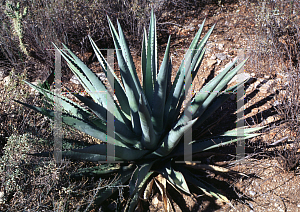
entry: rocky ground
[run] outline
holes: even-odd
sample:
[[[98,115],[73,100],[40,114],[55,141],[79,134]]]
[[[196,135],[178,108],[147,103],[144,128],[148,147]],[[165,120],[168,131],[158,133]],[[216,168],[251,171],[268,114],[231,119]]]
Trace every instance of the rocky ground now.
[[[239,201],[232,196],[231,201],[232,207],[203,196],[183,197],[186,202],[179,206],[185,211],[296,211],[300,211],[300,169],[298,164],[293,171],[286,171],[287,163],[284,159],[280,160],[270,157],[268,153],[274,151],[273,143],[283,138],[283,142],[287,142],[286,136],[294,134],[290,130],[283,131],[284,123],[282,123],[283,117],[278,114],[275,109],[280,103],[281,97],[285,95],[289,75],[284,68],[286,64],[269,57],[272,52],[268,52],[268,43],[261,34],[261,29],[258,25],[260,12],[262,4],[257,2],[241,1],[236,2],[213,4],[208,4],[201,8],[195,8],[180,13],[180,19],[177,11],[165,12],[157,23],[172,23],[166,25],[166,30],[171,36],[171,49],[174,72],[178,69],[184,54],[203,20],[207,17],[204,30],[205,34],[211,26],[216,23],[215,28],[207,44],[207,52],[203,64],[193,85],[194,92],[198,91],[205,82],[207,77],[216,76],[225,65],[236,58],[240,61],[250,57],[243,69],[233,81],[246,77],[250,78],[245,87],[245,102],[244,109],[245,125],[254,126],[267,126],[262,135],[258,138],[248,141],[252,147],[245,160],[236,163],[234,159],[223,162],[229,166],[231,170],[242,172],[250,177],[240,177],[234,180],[227,180],[227,182],[239,196]],[[82,90],[75,77],[69,74],[63,78],[63,86],[70,88],[77,92]],[[161,196],[157,194],[153,197],[150,207],[150,211],[163,211]],[[166,41],[165,36],[161,36],[159,43],[160,49],[160,62],[162,59]],[[220,127],[228,125],[228,120],[232,120],[229,125],[234,126],[236,114],[231,114],[230,118],[221,121]],[[223,112],[227,109],[236,107],[236,99],[231,99],[224,107]],[[12,76],[0,76],[2,86],[9,84]],[[138,70],[140,70],[140,55],[134,52],[134,59]],[[96,62],[89,65],[101,77],[103,77]],[[36,75],[31,77],[32,82],[37,83],[45,78]],[[86,62],[92,53],[89,52],[79,56]],[[176,203],[173,203],[173,210],[181,211]],[[224,186],[223,193],[231,192]],[[282,38],[281,43],[286,42]],[[212,158],[217,157],[212,154]]]

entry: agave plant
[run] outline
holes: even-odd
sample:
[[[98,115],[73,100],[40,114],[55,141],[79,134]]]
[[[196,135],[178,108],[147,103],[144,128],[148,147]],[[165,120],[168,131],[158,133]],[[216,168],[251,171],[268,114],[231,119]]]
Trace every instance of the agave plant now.
[[[105,74],[115,77],[109,82],[115,89],[115,94],[108,92],[108,87],[73,53],[64,44],[65,52],[58,49],[72,71],[80,81],[91,98],[72,93],[84,106],[76,103],[63,96],[59,96],[63,108],[62,119],[64,123],[103,141],[103,143],[86,147],[82,149],[75,149],[61,152],[63,156],[70,159],[92,161],[96,162],[106,160],[124,161],[120,164],[113,163],[99,165],[92,168],[83,169],[73,175],[74,177],[83,176],[105,175],[115,173],[119,175],[118,179],[109,186],[101,189],[94,203],[97,207],[117,190],[114,186],[129,185],[129,197],[124,211],[134,211],[140,199],[148,199],[154,182],[163,194],[165,210],[169,210],[165,185],[169,183],[179,192],[189,195],[192,195],[188,187],[192,184],[208,195],[229,203],[229,200],[203,178],[196,175],[187,168],[190,163],[176,163],[176,160],[184,155],[184,133],[191,129],[196,130],[230,97],[229,92],[233,94],[244,82],[239,83],[227,89],[229,83],[246,61],[236,65],[236,60],[228,64],[221,73],[209,82],[197,93],[193,96],[190,104],[184,108],[183,103],[186,98],[185,92],[191,85],[185,82],[193,81],[199,69],[205,53],[205,45],[214,27],[214,25],[200,41],[201,34],[205,21],[204,19],[184,58],[173,82],[171,81],[172,63],[170,56],[170,36],[167,44],[162,64],[158,68],[156,23],[155,15],[152,10],[149,28],[148,37],[145,30],[143,37],[141,60],[142,83],[138,78],[136,69],[121,27],[118,22],[118,34],[109,17],[108,20],[115,47],[121,78],[118,78],[103,56],[93,40],[89,37],[93,49]],[[258,136],[256,132],[262,128],[243,128],[244,135],[237,135],[237,128],[211,138],[204,138],[191,141],[188,145],[192,146],[192,154],[199,153],[236,142],[239,138],[246,139]],[[108,115],[114,115],[114,139],[107,139],[107,120]],[[50,117],[54,118],[54,111],[18,102],[24,105]],[[49,99],[54,99],[55,93],[27,82],[32,87],[42,93]],[[201,165],[201,168],[217,172],[227,172],[227,169],[211,165]],[[106,155],[107,143],[115,145],[115,156]],[[35,153],[39,156],[46,156],[46,153]],[[112,108],[108,105],[109,101],[114,103]],[[190,114],[190,118],[184,114]]]

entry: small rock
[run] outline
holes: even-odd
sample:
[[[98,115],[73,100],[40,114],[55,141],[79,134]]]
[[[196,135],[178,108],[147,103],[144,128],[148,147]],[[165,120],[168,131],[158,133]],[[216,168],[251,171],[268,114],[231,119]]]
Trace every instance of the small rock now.
[[[280,102],[276,100],[275,100],[273,104],[274,107],[278,106],[279,104],[280,106]]]
[[[254,73],[250,73],[251,78],[252,77],[255,77],[257,75]]]
[[[225,204],[224,201],[220,200],[221,199],[216,199],[215,202],[217,205],[221,207]]]
[[[296,207],[299,207],[300,209],[300,203],[296,205],[298,206]]]
[[[219,50],[223,50],[224,48],[224,44],[218,44],[217,46]]]
[[[218,62],[216,60],[208,59],[207,62],[207,67],[210,67],[216,64]]]
[[[255,196],[256,192],[252,191],[249,191],[249,193],[251,196]]]
[[[274,80],[270,80],[268,81],[264,84],[261,86],[260,91],[265,94],[269,92],[270,92],[270,88],[273,86],[274,82]]]
[[[6,73],[4,69],[0,69],[0,80],[2,80],[9,74],[7,73]]]
[[[158,196],[155,196],[152,201],[152,203],[156,206],[159,202],[158,198],[156,197]]]
[[[272,116],[271,116],[267,118],[266,121],[268,124],[276,121],[276,117]]]
[[[266,79],[270,79],[270,75],[265,75],[264,78]]]
[[[210,58],[211,60],[215,60],[216,58],[215,54],[214,56],[213,54]]]
[[[0,191],[0,204],[3,204],[4,202],[4,192],[2,191]]]
[[[104,81],[107,80],[105,73],[101,72],[102,73],[96,73],[96,74],[100,79],[100,80]]]
[[[188,27],[185,28],[189,30],[191,31],[194,31],[195,29],[196,28],[192,26],[188,26]]]
[[[244,81],[245,80],[250,78],[250,74],[245,72],[243,73],[242,73],[235,75],[231,81],[228,83],[230,84],[237,81],[240,82]],[[248,82],[249,81],[245,82],[248,83]]]
[[[78,78],[74,75],[74,77],[73,75],[71,79],[70,80],[71,82],[78,85],[79,83],[80,85],[80,82]]]
[[[211,42],[207,42],[206,47],[207,49],[211,49],[211,48],[215,47],[215,44]]]
[[[227,57],[227,55],[223,53],[216,53],[215,55],[218,59],[223,60],[225,60]]]
[[[5,86],[9,85],[9,84],[11,80],[10,76],[7,76],[3,78],[3,81],[4,85],[7,85]]]
[[[38,95],[40,93],[38,91],[33,88],[30,88],[30,94]],[[31,84],[38,86],[43,83],[40,82],[42,81],[36,80],[38,81],[31,82]]]

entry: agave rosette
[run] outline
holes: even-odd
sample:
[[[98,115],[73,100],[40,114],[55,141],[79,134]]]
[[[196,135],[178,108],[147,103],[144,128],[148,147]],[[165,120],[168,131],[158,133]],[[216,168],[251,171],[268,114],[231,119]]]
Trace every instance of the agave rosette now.
[[[175,80],[171,83],[172,62],[170,56],[170,36],[167,44],[162,64],[158,68],[156,23],[155,16],[152,10],[148,36],[144,32],[143,38],[141,63],[142,83],[138,78],[136,69],[121,27],[118,22],[118,34],[109,18],[108,20],[115,47],[121,75],[121,79],[118,78],[103,56],[91,37],[89,38],[99,62],[106,76],[112,75],[115,91],[115,96],[107,91],[107,87],[81,60],[64,45],[67,52],[61,51],[57,48],[92,99],[72,93],[85,107],[59,95],[63,109],[62,119],[64,123],[105,142],[81,149],[62,151],[63,156],[71,159],[97,162],[109,159],[117,161],[124,161],[124,164],[103,164],[93,168],[83,169],[73,175],[74,177],[99,175],[113,173],[119,173],[119,179],[111,184],[113,186],[129,184],[130,197],[125,209],[133,212],[139,199],[147,199],[150,191],[154,181],[164,196],[166,192],[157,179],[162,177],[177,190],[186,194],[190,194],[188,182],[196,186],[206,194],[217,198],[225,202],[230,202],[217,189],[192,173],[185,165],[178,163],[174,165],[175,158],[184,155],[184,133],[191,128],[196,129],[222,105],[230,96],[228,92],[234,93],[244,82],[239,83],[229,88],[226,87],[230,81],[243,66],[246,60],[236,66],[236,60],[227,65],[222,72],[209,82],[192,98],[190,106],[182,110],[182,106],[185,99],[185,90],[190,88],[186,81],[193,81],[199,69],[205,53],[205,45],[215,25],[211,28],[200,41],[200,37],[204,24],[204,20],[192,42],[176,75]],[[195,140],[191,142],[193,154],[230,144],[240,139],[247,139],[259,135],[255,132],[262,128],[244,128],[244,134],[240,136],[235,129],[209,139]],[[107,114],[114,115],[115,136],[112,143],[115,147],[115,156],[107,156],[107,121]],[[95,200],[95,205],[99,205],[117,190],[113,187],[104,187]],[[54,117],[54,111],[19,102],[49,117]],[[29,83],[28,84],[52,100],[56,94],[52,92]],[[208,165],[204,168],[219,172],[227,172],[227,169]],[[192,120],[185,116],[185,112],[191,113]],[[114,103],[113,107],[108,106],[109,101]],[[34,155],[45,156],[45,153],[38,153]],[[168,203],[164,203],[166,209],[168,207]]]

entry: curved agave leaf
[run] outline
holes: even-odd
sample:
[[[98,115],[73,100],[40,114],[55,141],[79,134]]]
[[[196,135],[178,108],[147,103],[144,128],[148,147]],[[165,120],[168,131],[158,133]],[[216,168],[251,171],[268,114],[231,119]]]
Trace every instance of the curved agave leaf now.
[[[204,23],[204,21],[198,32],[184,57],[184,59],[181,64],[174,81],[171,89],[170,94],[168,97],[165,110],[165,120],[169,120],[167,122],[171,120],[173,115],[181,95],[185,81],[185,76],[187,76],[189,72],[191,74],[195,71],[190,69],[191,67],[191,63],[195,54],[196,51],[202,49],[206,43],[215,25],[209,30],[202,40],[198,46],[197,45],[199,41],[202,30]]]
[[[133,131],[138,135],[142,135],[142,131],[140,125],[138,113],[138,104],[139,94],[138,89],[135,85],[134,81],[127,64],[122,54],[121,49],[120,41],[119,36],[118,36],[116,31],[109,18],[108,17],[110,29],[112,34],[116,50],[118,62],[120,69],[121,74],[125,88],[126,92],[126,95],[128,99],[130,108],[131,110],[131,119]]]
[[[205,101],[209,96],[211,91],[215,90],[215,89],[234,64],[237,62],[235,61],[229,65],[219,74],[205,85],[195,96],[192,100],[190,108],[186,108],[186,110],[190,110],[189,111],[193,116],[199,108],[203,109],[200,111],[203,111],[207,108],[204,108],[203,104]],[[197,114],[201,114],[200,112]]]
[[[153,104],[153,98],[154,82],[156,81],[157,69],[157,61],[158,63],[157,54],[157,43],[156,38],[157,40],[156,29],[156,25],[155,16],[153,11],[152,9],[151,14],[149,29],[147,51],[146,68],[145,75],[143,75],[144,83],[144,88],[146,97],[152,108]]]
[[[73,117],[67,114],[63,113],[62,114],[62,122],[63,122],[68,125],[89,135],[100,140],[105,141],[108,135],[106,135],[106,127],[105,123],[101,124],[99,120],[97,127],[94,123]],[[15,100],[16,101],[21,104],[26,106],[51,118],[55,117],[54,116],[54,111],[50,110],[46,110],[46,109],[26,104]],[[123,140],[121,140],[117,135],[115,139],[114,138],[114,143],[111,143],[111,144],[122,147],[129,148],[129,147],[125,145]]]
[[[122,167],[118,164],[111,164],[105,163],[107,164],[102,164],[98,166],[94,167],[85,168],[79,169],[74,173],[72,173],[70,177],[74,179],[81,179],[84,177],[100,177],[101,175],[105,175],[114,173],[120,170],[121,168]]]
[[[201,65],[206,51],[206,48],[201,48],[201,52],[200,49],[198,51],[197,49],[197,53],[192,62],[192,69],[191,67],[192,73],[191,71],[192,79],[192,83],[194,80],[195,76],[196,76]],[[197,60],[195,59],[198,58]]]
[[[142,89],[140,82],[138,78],[135,66],[133,62],[133,59],[131,54],[129,48],[122,30],[121,26],[117,20],[117,22],[119,35],[119,39],[122,52],[124,58],[131,76],[133,76],[132,77],[134,84],[138,90],[139,95],[140,94]]]
[[[203,48],[197,50],[197,52],[194,57],[191,63],[190,70],[191,70],[191,74],[186,76],[185,78],[185,82],[188,82],[190,79],[191,76],[192,78],[191,82],[192,81],[193,83],[194,78],[196,75],[199,69],[204,57],[206,49],[206,48],[201,47]],[[184,85],[185,90],[188,90],[190,88],[191,84],[189,84],[185,83],[185,87]],[[181,105],[180,106],[181,108]]]
[[[191,128],[193,124],[197,121],[197,117],[196,119],[189,121],[184,124],[180,125],[177,125],[170,131],[169,132],[162,141],[162,143],[159,148],[150,154],[145,157],[145,158],[149,158],[158,157],[156,156],[162,157],[166,156],[172,152],[173,150],[178,144],[184,134],[184,132]]]
[[[193,154],[209,150],[223,146],[225,146],[233,143],[236,142],[241,139],[249,139],[257,136],[260,134],[244,134],[244,135],[237,138],[237,136],[222,136],[214,137],[209,139],[205,139],[193,141],[188,145],[192,145],[192,150]],[[171,157],[180,156],[184,155],[184,144],[181,142],[178,146],[176,150],[170,155],[166,157]],[[261,129],[262,128],[256,128],[257,131]]]
[[[84,119],[85,120],[92,115],[92,114],[78,104],[75,103],[67,98],[64,97],[60,95],[55,94],[55,93],[48,90],[35,85],[26,81],[23,81],[33,88],[38,91],[42,94],[49,99],[54,100],[55,95],[56,96],[61,99],[60,100],[62,106],[64,110],[69,112],[72,115],[78,118]]]
[[[150,170],[152,166],[156,160],[154,160],[152,161],[143,163],[143,164],[137,166],[132,175],[131,179],[129,183],[129,186],[130,196],[133,196],[137,191],[139,189],[140,185],[144,180],[149,173],[151,173]]]
[[[170,37],[169,35],[168,43],[165,52],[164,58],[159,71],[157,79],[155,85],[155,90],[154,94],[153,99],[155,102],[155,104],[153,104],[152,114],[153,118],[152,120],[155,131],[159,133],[159,132],[163,131],[163,120],[164,110],[161,108],[165,108],[166,96],[167,94],[166,89],[167,89],[169,66],[168,68],[170,57],[169,58],[170,46]]]
[[[170,160],[163,168],[156,170],[155,171],[159,173],[166,178],[169,182],[182,191],[187,194],[191,195],[187,184],[183,174],[181,172],[174,170],[172,166],[171,165]]]
[[[63,44],[73,58],[58,49],[62,55],[66,60],[68,64],[68,65],[81,82],[82,84],[94,100],[95,101],[99,104],[103,106],[106,110],[112,113],[120,120],[124,119],[124,115],[119,111],[121,111],[119,107],[115,102],[114,107],[114,108],[107,107],[107,105],[108,99],[111,103],[112,102],[114,101],[112,97],[106,89],[105,87],[95,74],[74,54]],[[75,67],[79,66],[81,70],[81,72]],[[53,45],[57,48],[54,44]]]
[[[198,127],[209,117],[226,101],[230,98],[231,95],[235,95],[233,94],[229,94],[227,93],[232,92],[233,93],[237,91],[238,87],[239,87],[246,82],[244,81],[245,82],[241,82],[225,90],[223,94],[223,92],[219,93],[218,97],[216,97],[214,101],[211,103],[210,107],[207,108],[205,112],[198,120],[194,125],[193,127],[196,129]]]
[[[133,197],[129,197],[129,200],[128,200],[126,205],[123,211],[134,212],[138,203],[140,197],[144,189],[143,189],[146,185],[147,180],[148,180],[153,173],[152,171],[148,172],[147,175],[143,178],[142,182],[138,185],[137,190],[134,194]]]
[[[129,120],[126,119],[126,117],[122,117],[125,119],[121,120],[120,120],[116,117],[115,116],[114,124],[115,128],[114,131],[122,138],[124,138],[124,142],[134,145],[139,139],[139,138],[134,132],[133,134],[132,130],[128,127],[131,127]],[[106,122],[107,118],[107,114],[111,113],[110,112],[105,110],[105,108],[91,100],[87,98],[77,94],[72,94],[75,96],[82,102],[92,110],[97,117]],[[124,120],[128,121],[126,122],[122,121]]]
[[[105,72],[105,73],[107,77],[107,72],[108,70],[114,77],[114,82],[115,94],[119,102],[123,112],[128,116],[126,117],[130,117],[130,109],[129,105],[128,100],[126,97],[126,95],[121,83],[118,78],[115,74],[111,67],[108,65],[105,59],[100,51],[90,36],[88,36],[98,60],[102,68]],[[106,69],[107,66],[107,70]]]
[[[121,160],[120,158],[108,156],[108,159],[107,157],[106,155],[93,154],[87,153],[82,153],[70,151],[59,151],[61,152],[57,152],[63,156],[61,157],[65,159],[65,158],[73,160],[79,160],[93,162],[104,161],[108,160],[106,159],[115,160]],[[39,153],[29,154],[31,155],[41,157],[54,157],[54,156],[53,152],[42,152],[44,153]]]
[[[205,193],[206,195],[215,197],[215,198],[219,199],[223,202],[227,203],[231,205],[230,201],[223,195],[222,195],[220,191],[210,184],[198,178],[188,170],[186,168],[182,167],[180,167],[181,172],[185,174],[184,175],[188,182],[192,183],[193,184]]]
[[[223,134],[219,136],[239,136],[238,131],[238,130],[242,130],[243,134],[250,134],[254,132],[258,131],[266,127],[267,126],[261,126],[263,127],[247,128],[238,128],[224,132],[226,133]]]
[[[143,80],[142,78],[143,82],[143,90],[146,94],[145,89],[147,81],[146,74],[147,57],[147,40],[146,29],[144,28],[143,38],[142,47],[141,60],[142,72]]]
[[[207,98],[202,104],[200,108],[194,113],[192,113],[193,117],[197,117],[201,116],[211,103],[220,93],[228,83],[244,65],[247,59],[246,59],[235,68],[227,73],[224,71],[226,74],[223,78],[217,85],[210,94]],[[214,109],[215,108],[211,106],[210,109]],[[245,81],[241,83],[243,84]],[[229,96],[231,95],[226,94]],[[196,104],[191,103],[194,105]],[[199,105],[198,103],[197,105]]]
[[[96,74],[91,71],[77,56],[63,44],[62,44],[66,50],[67,48],[67,50],[70,55],[62,51],[54,44],[53,44],[55,47],[61,54],[67,62],[68,65],[84,87],[94,100],[100,104],[103,104],[106,109],[109,110],[111,109],[107,107],[107,98],[102,95],[101,92],[107,92],[106,88],[98,78]],[[113,101],[112,97],[109,94],[108,98],[111,98],[111,101]],[[81,71],[80,71],[76,68],[79,67]]]
[[[138,159],[145,155],[145,154],[149,152],[146,150],[139,150],[130,148],[124,145],[118,145],[117,141],[114,145],[115,145],[115,157],[120,159],[123,160],[129,161]],[[102,144],[93,145],[82,149],[78,149],[70,150],[73,152],[84,153],[93,154],[97,154],[106,156],[107,152],[107,145],[106,143],[102,143]]]
[[[141,142],[142,144],[146,149],[153,150],[155,149],[157,145],[157,141],[155,132],[153,128],[153,123],[152,125],[151,117],[147,108],[144,101],[143,100],[142,96],[140,96],[139,106],[139,110],[138,112],[139,114],[142,131],[142,137]]]

